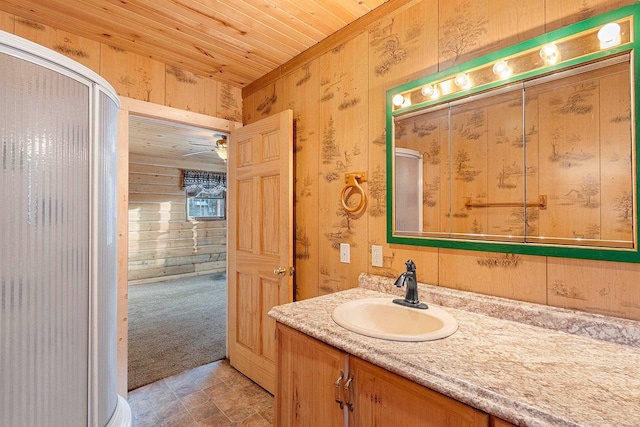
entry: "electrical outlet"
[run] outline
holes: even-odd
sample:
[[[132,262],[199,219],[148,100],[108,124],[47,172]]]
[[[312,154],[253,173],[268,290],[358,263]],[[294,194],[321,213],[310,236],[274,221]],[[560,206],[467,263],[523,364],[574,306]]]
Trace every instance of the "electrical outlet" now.
[[[341,243],[340,246],[340,259],[341,263],[350,263],[350,245],[346,243]]]
[[[377,267],[383,267],[383,257],[382,246],[376,245],[372,245],[371,248],[371,252],[372,258],[371,260],[372,266]]]

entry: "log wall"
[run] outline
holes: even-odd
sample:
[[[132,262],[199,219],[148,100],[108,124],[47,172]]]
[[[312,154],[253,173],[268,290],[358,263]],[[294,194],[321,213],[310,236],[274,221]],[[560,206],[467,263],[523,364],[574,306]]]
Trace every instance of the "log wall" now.
[[[226,220],[190,221],[186,219],[186,198],[181,186],[181,169],[170,167],[145,164],[143,159],[130,161],[129,171],[129,285],[144,283],[161,279],[184,277],[226,271]]]

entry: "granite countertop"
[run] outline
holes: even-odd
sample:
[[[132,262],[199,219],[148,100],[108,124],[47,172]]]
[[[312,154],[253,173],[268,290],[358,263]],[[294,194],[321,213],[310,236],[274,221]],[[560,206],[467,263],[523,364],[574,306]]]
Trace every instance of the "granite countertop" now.
[[[338,304],[355,299],[396,296],[399,292],[389,286],[394,280],[363,274],[360,278],[360,287],[315,298],[275,307],[268,313],[275,320],[344,351],[471,406],[520,426],[640,426],[640,322],[618,319],[491,297],[419,284],[421,301],[441,306],[456,318],[460,327],[456,333],[446,339],[424,342],[398,342],[366,337],[338,326],[331,318],[331,312]]]

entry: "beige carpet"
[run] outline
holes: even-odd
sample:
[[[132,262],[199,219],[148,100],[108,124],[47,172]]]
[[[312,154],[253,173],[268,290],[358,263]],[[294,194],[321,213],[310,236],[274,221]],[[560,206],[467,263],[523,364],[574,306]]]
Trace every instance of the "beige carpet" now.
[[[190,369],[224,358],[226,351],[226,324],[227,286],[226,275],[218,275],[194,277],[140,285],[129,286],[128,317],[129,322],[128,337],[128,389],[132,390],[139,387]]]

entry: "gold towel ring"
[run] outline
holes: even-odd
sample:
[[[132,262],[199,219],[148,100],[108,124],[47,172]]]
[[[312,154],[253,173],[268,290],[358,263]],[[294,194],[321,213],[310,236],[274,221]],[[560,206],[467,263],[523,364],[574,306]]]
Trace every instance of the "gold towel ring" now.
[[[346,186],[342,189],[341,196],[341,200],[343,207],[347,212],[352,213],[361,210],[364,206],[366,202],[366,196],[364,191],[359,182],[366,182],[366,175],[363,171],[362,173],[354,173],[346,174],[345,178]],[[356,207],[349,207],[347,204],[347,198],[355,194],[360,194],[361,197],[360,202]]]

